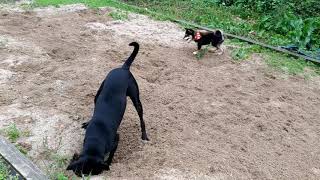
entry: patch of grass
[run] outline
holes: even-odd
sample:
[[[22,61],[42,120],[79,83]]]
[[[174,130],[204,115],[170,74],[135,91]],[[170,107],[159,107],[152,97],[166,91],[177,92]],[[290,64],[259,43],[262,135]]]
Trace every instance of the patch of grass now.
[[[228,46],[232,47],[231,55],[233,60],[239,61],[240,60],[245,60],[249,58],[253,53],[261,53],[263,50],[264,49],[257,45],[252,45],[245,42],[240,41],[236,39],[226,40],[225,44],[230,45]]]
[[[245,50],[247,49],[242,48],[237,49],[233,50],[231,54],[232,58],[232,59],[237,60],[243,60],[248,59],[249,55],[249,52]]]
[[[11,173],[9,166],[7,164],[4,159],[0,156],[0,180],[18,180],[19,178],[19,176],[18,175],[12,176]]]
[[[23,147],[19,145],[15,145],[15,146],[22,154],[27,155],[28,151],[28,150]]]
[[[20,8],[22,8],[22,9],[27,11],[31,10],[36,7],[34,3],[22,3],[20,4]]]
[[[126,11],[119,10],[115,10],[111,12],[110,11],[109,16],[110,16],[115,20],[127,20],[128,18],[128,12]]]
[[[241,60],[245,60],[249,58],[253,53],[260,53],[265,57],[265,61],[268,66],[274,69],[290,75],[303,75],[307,79],[308,79],[314,76],[320,75],[320,65],[312,62],[306,61],[302,59],[298,59],[290,56],[288,56],[282,53],[278,53],[261,47],[257,45],[252,45],[245,42],[242,42],[238,40],[227,40],[226,43],[234,49],[230,52],[233,59],[238,61]]]
[[[17,144],[17,140],[22,137],[25,137],[30,136],[31,132],[29,131],[23,131],[19,130],[16,126],[16,124],[12,123],[7,127],[3,129],[0,129],[0,133],[5,136],[9,139],[11,143],[13,143],[18,150],[23,154],[26,155],[28,152],[29,151],[18,143]]]
[[[10,4],[15,2],[15,0],[0,0],[0,4]]]
[[[19,137],[20,139],[21,133],[18,129],[15,124],[12,124],[8,126],[6,130],[5,128],[5,131],[6,135],[11,142],[16,142]]]
[[[9,175],[9,169],[2,158],[0,156],[0,178],[1,180],[5,180]]]
[[[47,161],[46,163],[44,162],[45,167],[46,169],[46,173],[49,177],[51,179],[66,180],[70,178],[66,175],[66,167],[69,161],[70,157],[63,155],[58,152],[61,147],[61,139],[62,141],[61,137],[58,144],[56,147],[49,147],[48,143],[48,139],[46,136],[43,140],[43,149],[41,153]]]
[[[196,58],[199,60],[203,58],[205,54],[209,51],[209,47],[211,46],[206,46],[208,47],[203,48],[199,51],[198,52],[196,55]]]
[[[320,75],[320,65],[301,59],[298,60],[292,57],[289,57],[279,53],[270,52],[266,52],[265,55],[266,63],[271,67],[284,73],[292,75],[303,75],[306,77]]]

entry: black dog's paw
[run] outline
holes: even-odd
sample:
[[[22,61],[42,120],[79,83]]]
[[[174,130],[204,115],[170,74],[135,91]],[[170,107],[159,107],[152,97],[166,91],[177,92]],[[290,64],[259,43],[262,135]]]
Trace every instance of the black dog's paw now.
[[[141,138],[142,138],[143,141],[149,141],[149,138],[148,138],[146,133],[143,133]]]
[[[90,122],[85,122],[84,124],[83,122],[81,128],[86,129],[88,127],[89,123]]]

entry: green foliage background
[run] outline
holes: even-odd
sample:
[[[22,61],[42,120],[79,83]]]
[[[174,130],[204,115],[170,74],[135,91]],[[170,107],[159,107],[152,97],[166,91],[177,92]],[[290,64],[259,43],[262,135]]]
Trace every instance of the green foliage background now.
[[[274,45],[280,45],[295,44],[301,49],[314,50],[320,48],[320,0],[314,0],[232,0],[179,0],[181,1],[169,0],[158,1],[154,0],[126,0],[125,2],[148,8],[155,11],[167,14],[183,19],[187,19],[200,24],[216,28],[221,28],[230,33],[242,35]]]

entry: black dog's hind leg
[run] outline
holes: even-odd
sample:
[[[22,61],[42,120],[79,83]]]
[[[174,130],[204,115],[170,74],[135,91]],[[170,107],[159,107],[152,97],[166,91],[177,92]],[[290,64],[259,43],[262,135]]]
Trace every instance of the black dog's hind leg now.
[[[145,125],[143,118],[143,110],[141,102],[139,96],[139,90],[138,85],[136,81],[133,76],[131,76],[128,87],[127,94],[130,98],[132,100],[133,104],[135,107],[138,113],[140,121],[142,137],[141,136],[142,140],[146,140],[149,141],[148,137],[147,136]]]
[[[105,163],[109,166],[111,165],[113,158],[118,146],[119,138],[119,134],[116,134],[115,141],[115,143],[113,149],[110,151],[109,156]]]
[[[94,99],[94,105],[96,105],[97,100],[102,90],[104,85],[104,81],[103,81],[100,86],[98,90]],[[81,127],[84,129],[86,129],[89,124],[90,121],[86,122],[81,124],[83,125]]]

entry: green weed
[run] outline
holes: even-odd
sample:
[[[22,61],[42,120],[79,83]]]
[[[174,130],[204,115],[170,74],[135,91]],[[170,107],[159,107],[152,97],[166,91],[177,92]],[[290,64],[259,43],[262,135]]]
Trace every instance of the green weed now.
[[[16,142],[19,137],[20,139],[21,133],[17,128],[15,124],[10,124],[12,125],[9,125],[5,131],[6,135],[9,139],[12,142]]]
[[[11,171],[10,171],[9,167],[3,158],[0,155],[0,180],[17,180],[19,179],[19,175],[14,175],[16,176],[11,175]]]
[[[15,2],[15,0],[1,0],[0,3],[1,4],[10,4]]]
[[[49,177],[51,179],[66,180],[69,178],[68,177],[65,173],[65,171],[67,164],[69,161],[70,157],[63,155],[58,152],[62,145],[61,143],[62,139],[60,138],[57,146],[55,147],[49,147],[48,142],[48,138],[46,137],[44,137],[42,145],[42,151],[41,153],[47,161],[46,163],[44,162],[46,173]]]
[[[29,151],[20,145],[15,145],[15,146],[22,154],[27,155],[28,152]]]
[[[211,46],[206,46],[208,47],[203,48],[199,51],[198,52],[196,55],[196,58],[199,60],[203,58],[205,54],[209,51],[209,47]]]
[[[299,60],[294,58],[283,55],[283,54],[271,52],[266,52],[265,55],[266,63],[271,67],[284,73],[292,75],[302,75],[308,79],[308,78],[316,75],[320,75],[320,66],[317,64],[300,59]]]
[[[126,11],[119,10],[115,10],[111,12],[110,11],[109,16],[110,16],[115,20],[127,20],[128,18],[128,12]]]
[[[248,59],[249,55],[249,52],[247,51],[245,50],[247,49],[241,48],[237,49],[236,49],[232,51],[231,55],[234,60],[243,60]]]

